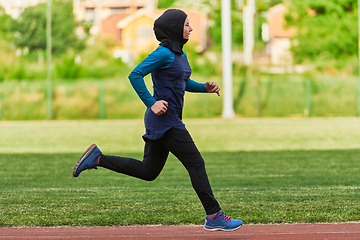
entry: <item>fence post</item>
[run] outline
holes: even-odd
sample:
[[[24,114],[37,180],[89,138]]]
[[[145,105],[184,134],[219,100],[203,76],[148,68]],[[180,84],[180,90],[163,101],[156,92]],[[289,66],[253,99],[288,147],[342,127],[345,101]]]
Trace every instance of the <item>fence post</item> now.
[[[305,79],[305,104],[304,115],[308,117],[312,116],[311,115],[311,109],[312,105],[311,98],[312,89],[311,88],[311,83],[310,79]]]
[[[106,118],[105,99],[105,85],[104,81],[100,81],[99,84],[99,94],[98,98],[99,110],[99,119],[104,119]]]
[[[261,92],[260,94],[261,89],[260,84],[260,80],[258,76],[256,76],[255,81],[255,89],[256,101],[255,105],[257,114],[257,117],[261,117],[262,113],[261,102]]]
[[[2,119],[3,113],[3,105],[2,101],[3,103],[2,90],[2,85],[3,87],[2,82],[2,81],[0,78],[0,120]]]

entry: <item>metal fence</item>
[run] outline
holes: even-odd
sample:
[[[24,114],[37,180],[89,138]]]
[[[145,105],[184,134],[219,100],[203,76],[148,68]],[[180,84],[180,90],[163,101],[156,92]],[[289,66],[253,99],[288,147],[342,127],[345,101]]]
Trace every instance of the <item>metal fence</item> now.
[[[300,76],[266,76],[258,78],[248,78],[240,77],[234,78],[233,86],[234,94],[234,107],[236,115],[244,117],[303,117],[316,116],[320,117],[337,116],[357,116],[357,77],[337,77],[307,78]],[[52,94],[51,103],[52,119],[103,119],[142,118],[145,107],[135,93],[127,79],[114,80],[110,79],[107,80],[79,80],[75,81],[55,80],[52,85]],[[47,98],[47,80],[30,80],[28,81],[8,81],[0,82],[0,120],[35,120],[48,119]],[[222,111],[221,98],[200,94],[186,94],[184,116],[192,118],[220,116]],[[208,78],[194,79],[202,83],[208,80]],[[221,79],[214,78],[209,80],[217,81],[221,84]],[[147,83],[151,84],[148,79]]]

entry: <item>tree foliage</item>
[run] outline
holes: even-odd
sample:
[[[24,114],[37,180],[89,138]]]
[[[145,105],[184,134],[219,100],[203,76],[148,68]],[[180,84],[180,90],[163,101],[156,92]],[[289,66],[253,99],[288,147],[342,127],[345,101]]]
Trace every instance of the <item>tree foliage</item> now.
[[[242,46],[243,42],[243,22],[242,7],[239,3],[242,1],[235,0],[231,0],[231,10],[232,32],[232,41],[234,46]],[[209,17],[212,21],[212,25],[210,28],[210,33],[213,41],[215,45],[221,45],[221,35],[222,37],[221,28],[221,0],[216,0],[204,2],[211,6],[209,13]],[[261,35],[261,23],[265,21],[265,18],[258,13],[266,11],[271,7],[277,4],[282,2],[282,0],[257,0],[256,2],[257,14],[258,12],[257,18],[256,35],[259,36]]]
[[[158,8],[170,8],[175,1],[176,0],[158,0]]]
[[[296,62],[301,62],[306,59],[314,60],[315,58],[319,57],[340,59],[355,55],[358,49],[357,10],[357,0],[295,0],[288,3],[289,10],[285,17],[287,21],[287,26],[294,26],[298,29],[292,49]]]
[[[240,11],[237,11],[236,1],[232,0],[231,3],[231,11],[232,33],[232,41],[234,45],[241,45],[243,41],[243,26],[242,15]],[[216,45],[220,45],[222,40],[221,18],[221,0],[219,0],[218,3],[218,8],[213,9],[209,14],[212,21],[212,25],[210,29],[210,33],[214,44]]]
[[[37,5],[26,8],[17,20],[15,20],[11,26],[11,30],[15,33],[15,43],[18,47],[23,48],[27,47],[29,51],[44,50],[46,49],[46,3],[42,3]],[[52,6],[52,49],[54,54],[60,54],[66,52],[68,48],[72,48],[77,49],[83,47],[82,43],[78,40],[74,30],[76,25],[72,8],[72,1],[66,1],[54,0]]]
[[[10,16],[6,14],[4,8],[0,6],[0,39],[6,39],[8,36],[10,32],[10,28],[11,22],[12,20]]]
[[[257,7],[258,11],[266,11],[271,7],[278,4],[283,2],[283,0],[257,0]]]

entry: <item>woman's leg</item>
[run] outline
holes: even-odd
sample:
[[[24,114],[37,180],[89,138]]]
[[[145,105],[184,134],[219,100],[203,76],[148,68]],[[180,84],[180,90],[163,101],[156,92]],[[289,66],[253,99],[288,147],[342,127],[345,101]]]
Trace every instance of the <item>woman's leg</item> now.
[[[156,140],[151,140],[145,139],[145,144],[143,162],[132,158],[106,155],[102,155],[100,159],[99,166],[121,173],[138,178],[148,181],[155,180],[162,170],[164,166],[168,156],[169,152],[165,146],[160,142]]]
[[[203,205],[207,215],[213,214],[219,212],[221,209],[217,201],[214,196],[206,173],[205,164],[203,159],[201,155],[187,130],[181,130],[172,128],[165,133],[159,140],[164,146],[180,160],[185,167],[189,173],[192,185],[198,196]]]

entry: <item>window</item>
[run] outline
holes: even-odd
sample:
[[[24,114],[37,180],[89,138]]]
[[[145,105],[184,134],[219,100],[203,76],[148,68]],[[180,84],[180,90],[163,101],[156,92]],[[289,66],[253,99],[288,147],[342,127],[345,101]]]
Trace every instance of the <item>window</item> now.
[[[95,20],[94,19],[95,14],[94,16],[95,9],[93,8],[86,8],[85,13],[85,22],[87,23],[91,23]]]
[[[118,13],[124,13],[128,11],[129,9],[129,7],[112,7],[111,9],[110,7],[111,13],[111,14]]]
[[[139,25],[137,29],[137,37],[141,38],[154,36],[153,35],[152,25]]]
[[[123,29],[119,29],[119,31],[118,38],[121,43],[123,40]]]

